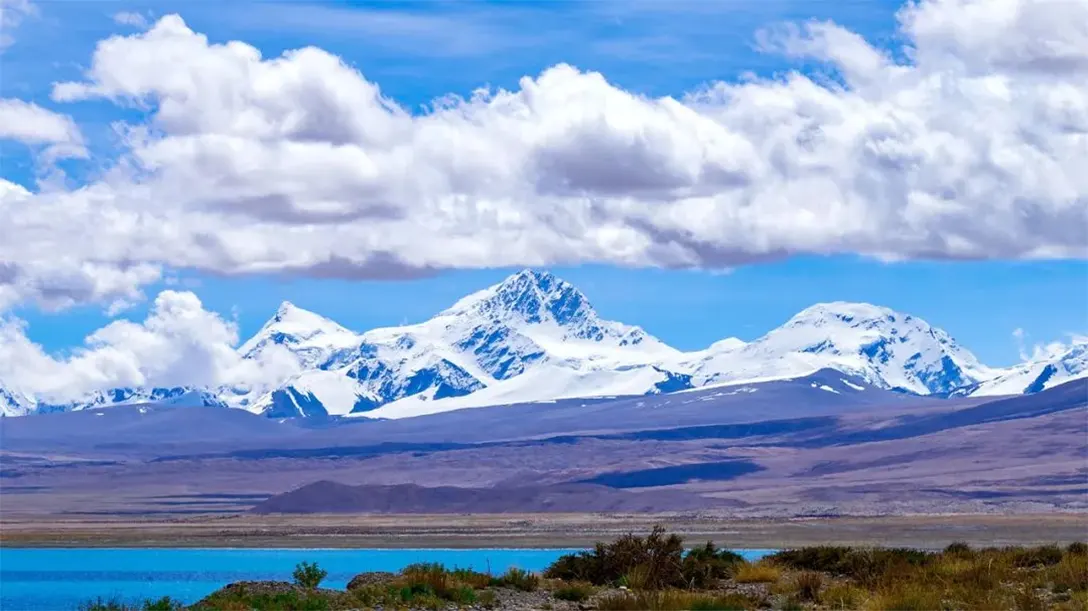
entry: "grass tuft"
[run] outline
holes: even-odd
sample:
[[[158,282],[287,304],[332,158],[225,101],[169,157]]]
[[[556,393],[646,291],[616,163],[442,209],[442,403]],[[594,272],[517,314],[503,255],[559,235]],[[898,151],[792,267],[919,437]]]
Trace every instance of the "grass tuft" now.
[[[735,581],[739,583],[777,583],[781,577],[782,572],[779,567],[769,562],[758,562],[753,564],[745,564],[738,567],[734,577]]]
[[[564,585],[554,590],[553,593],[556,599],[573,602],[579,602],[587,600],[595,592],[594,588],[591,584],[578,582],[568,584]]]
[[[520,569],[512,566],[507,572],[500,577],[492,580],[491,585],[498,587],[506,587],[528,592],[536,590],[540,584],[540,577],[534,573]]]

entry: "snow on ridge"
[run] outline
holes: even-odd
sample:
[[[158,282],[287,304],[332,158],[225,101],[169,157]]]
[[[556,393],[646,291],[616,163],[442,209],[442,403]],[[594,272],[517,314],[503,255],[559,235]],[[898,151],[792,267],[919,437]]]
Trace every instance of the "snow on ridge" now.
[[[37,407],[37,402],[35,398],[21,392],[5,387],[0,382],[0,416],[8,417],[25,415],[34,411]]]
[[[238,350],[241,355],[251,355],[266,345],[287,343],[331,350],[336,348],[350,345],[358,339],[356,334],[329,319],[294,305],[288,301],[283,301],[273,316],[257,333],[243,344]]]
[[[867,303],[833,302],[815,304],[794,315],[785,324],[750,342],[728,337],[700,351],[682,353],[635,326],[602,319],[579,289],[550,273],[527,269],[463,298],[425,322],[356,333],[327,318],[284,301],[266,324],[237,350],[246,359],[288,358],[298,365],[278,381],[216,389],[120,389],[101,392],[78,405],[49,407],[60,410],[138,402],[187,401],[241,408],[279,418],[319,414],[398,418],[472,407],[569,398],[649,394],[800,378],[829,368],[876,387],[925,394],[1006,394],[1051,385],[1088,373],[1083,352],[1061,361],[1047,374],[1049,362],[999,370],[988,369],[948,334],[917,317]],[[41,408],[0,388],[0,414],[19,415]],[[841,390],[865,388],[843,378]]]
[[[1048,353],[1023,363],[995,371],[995,375],[963,393],[972,396],[994,396],[1024,394],[1029,394],[1050,388],[1066,382],[1088,377],[1088,342],[1082,338],[1063,351]]]

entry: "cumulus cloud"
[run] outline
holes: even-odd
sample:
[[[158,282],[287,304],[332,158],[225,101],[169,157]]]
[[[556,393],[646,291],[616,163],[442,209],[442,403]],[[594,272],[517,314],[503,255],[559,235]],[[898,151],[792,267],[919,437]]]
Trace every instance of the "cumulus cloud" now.
[[[118,387],[169,387],[186,385],[215,388],[226,385],[271,387],[297,372],[297,363],[290,354],[273,346],[257,359],[242,359],[235,350],[238,338],[234,323],[204,309],[199,299],[190,292],[164,291],[157,296],[146,319],[141,322],[117,320],[91,334],[80,349],[61,357],[49,355],[27,337],[24,323],[15,319],[0,320],[0,380],[18,391],[34,395],[46,401],[68,401],[83,397],[86,393]]]
[[[228,274],[279,273],[385,278],[451,268],[600,262],[624,265],[720,268],[799,253],[851,253],[880,258],[1084,258],[1088,253],[1088,0],[932,0],[909,4],[898,14],[905,48],[886,51],[831,22],[776,27],[758,35],[759,48],[824,64],[821,74],[710,84],[682,98],[649,98],[614,86],[603,75],[560,64],[521,81],[514,91],[480,91],[469,98],[438,99],[429,112],[413,114],[382,94],[378,85],[334,55],[312,46],[269,58],[243,42],[212,43],[174,14],[161,19],[145,32],[100,41],[83,80],[56,84],[52,98],[64,104],[99,99],[148,110],[149,122],[124,129],[126,152],[100,180],[81,188],[32,194],[33,206],[0,201],[0,220],[17,238],[0,244],[0,256],[24,279],[9,299],[42,300],[56,252],[68,252],[65,274],[111,273],[132,283],[89,283],[102,289],[70,291],[72,301],[128,298],[151,273],[116,274],[121,270],[187,268]]]
[[[47,160],[65,157],[86,157],[87,153],[80,129],[69,116],[59,114],[34,104],[15,99],[0,98],[0,140],[13,140],[32,146],[47,146],[44,153]]]

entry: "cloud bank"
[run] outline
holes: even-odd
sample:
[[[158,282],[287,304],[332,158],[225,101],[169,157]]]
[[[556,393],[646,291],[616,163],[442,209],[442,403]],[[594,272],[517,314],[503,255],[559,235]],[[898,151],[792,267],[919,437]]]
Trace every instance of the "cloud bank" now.
[[[82,81],[56,83],[52,99],[62,105],[97,99],[148,110],[149,122],[124,127],[125,154],[95,181],[76,189],[47,188],[33,194],[12,184],[0,185],[0,224],[11,239],[0,240],[0,304],[33,303],[49,308],[139,298],[141,288],[172,268],[227,274],[304,274],[350,278],[397,277],[444,269],[596,262],[622,265],[720,268],[799,253],[850,253],[885,259],[1088,258],[1088,11],[1086,0],[930,0],[906,5],[897,16],[904,47],[887,52],[831,22],[785,25],[757,34],[759,48],[823,65],[818,74],[714,83],[680,98],[649,98],[614,86],[603,75],[560,64],[521,81],[515,91],[480,91],[468,99],[438,99],[427,112],[414,114],[386,97],[358,69],[314,46],[267,58],[245,42],[214,43],[170,14],[145,31],[100,41]],[[57,124],[46,130],[54,136],[73,133]]]
[[[81,398],[91,392],[120,387],[159,387],[192,386],[213,388],[238,385],[271,386],[279,383],[298,371],[298,363],[290,353],[273,345],[256,359],[242,359],[235,350],[238,340],[236,325],[205,309],[199,299],[190,292],[163,291],[157,296],[146,319],[141,322],[117,320],[99,329],[86,338],[83,347],[61,357],[49,355],[26,337],[24,324],[14,319],[0,320],[0,379],[6,387],[50,401],[63,402]]]

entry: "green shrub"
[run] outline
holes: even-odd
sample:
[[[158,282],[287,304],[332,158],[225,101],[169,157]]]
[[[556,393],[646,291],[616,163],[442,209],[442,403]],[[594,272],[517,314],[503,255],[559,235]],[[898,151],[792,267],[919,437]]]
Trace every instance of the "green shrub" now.
[[[293,571],[293,577],[295,585],[308,590],[316,590],[320,584],[328,575],[327,571],[323,570],[316,563],[300,562]]]
[[[828,546],[817,546],[778,552],[769,557],[769,561],[792,569],[817,571],[852,578],[866,585],[873,585],[878,580],[886,576],[902,574],[918,567],[927,566],[936,558],[936,554],[919,550],[902,548],[876,549],[857,549],[848,547]]]
[[[456,568],[450,572],[451,577],[456,581],[476,589],[482,589],[490,586],[491,578],[489,575],[469,569]]]
[[[688,587],[701,589],[710,587],[718,581],[728,578],[733,574],[737,565],[745,562],[743,557],[733,552],[716,548],[712,542],[707,542],[705,546],[692,549],[684,556],[681,567],[684,582]]]
[[[685,582],[682,569],[683,551],[682,539],[676,535],[667,535],[662,527],[657,526],[644,538],[629,534],[624,535],[611,544],[597,543],[593,551],[562,556],[545,571],[545,576],[553,579],[587,581],[596,585],[616,584],[636,570],[645,572],[645,586],[654,589],[670,586],[683,586]]]
[[[451,590],[447,599],[458,604],[472,604],[476,602],[478,598],[474,589],[470,586],[464,585],[460,585]]]
[[[1066,550],[1067,553],[1073,555],[1088,555],[1088,545],[1084,542],[1074,542],[1069,544]]]
[[[586,600],[593,594],[594,590],[590,584],[582,583],[569,583],[553,591],[554,597],[560,600],[575,602],[580,602]]]

